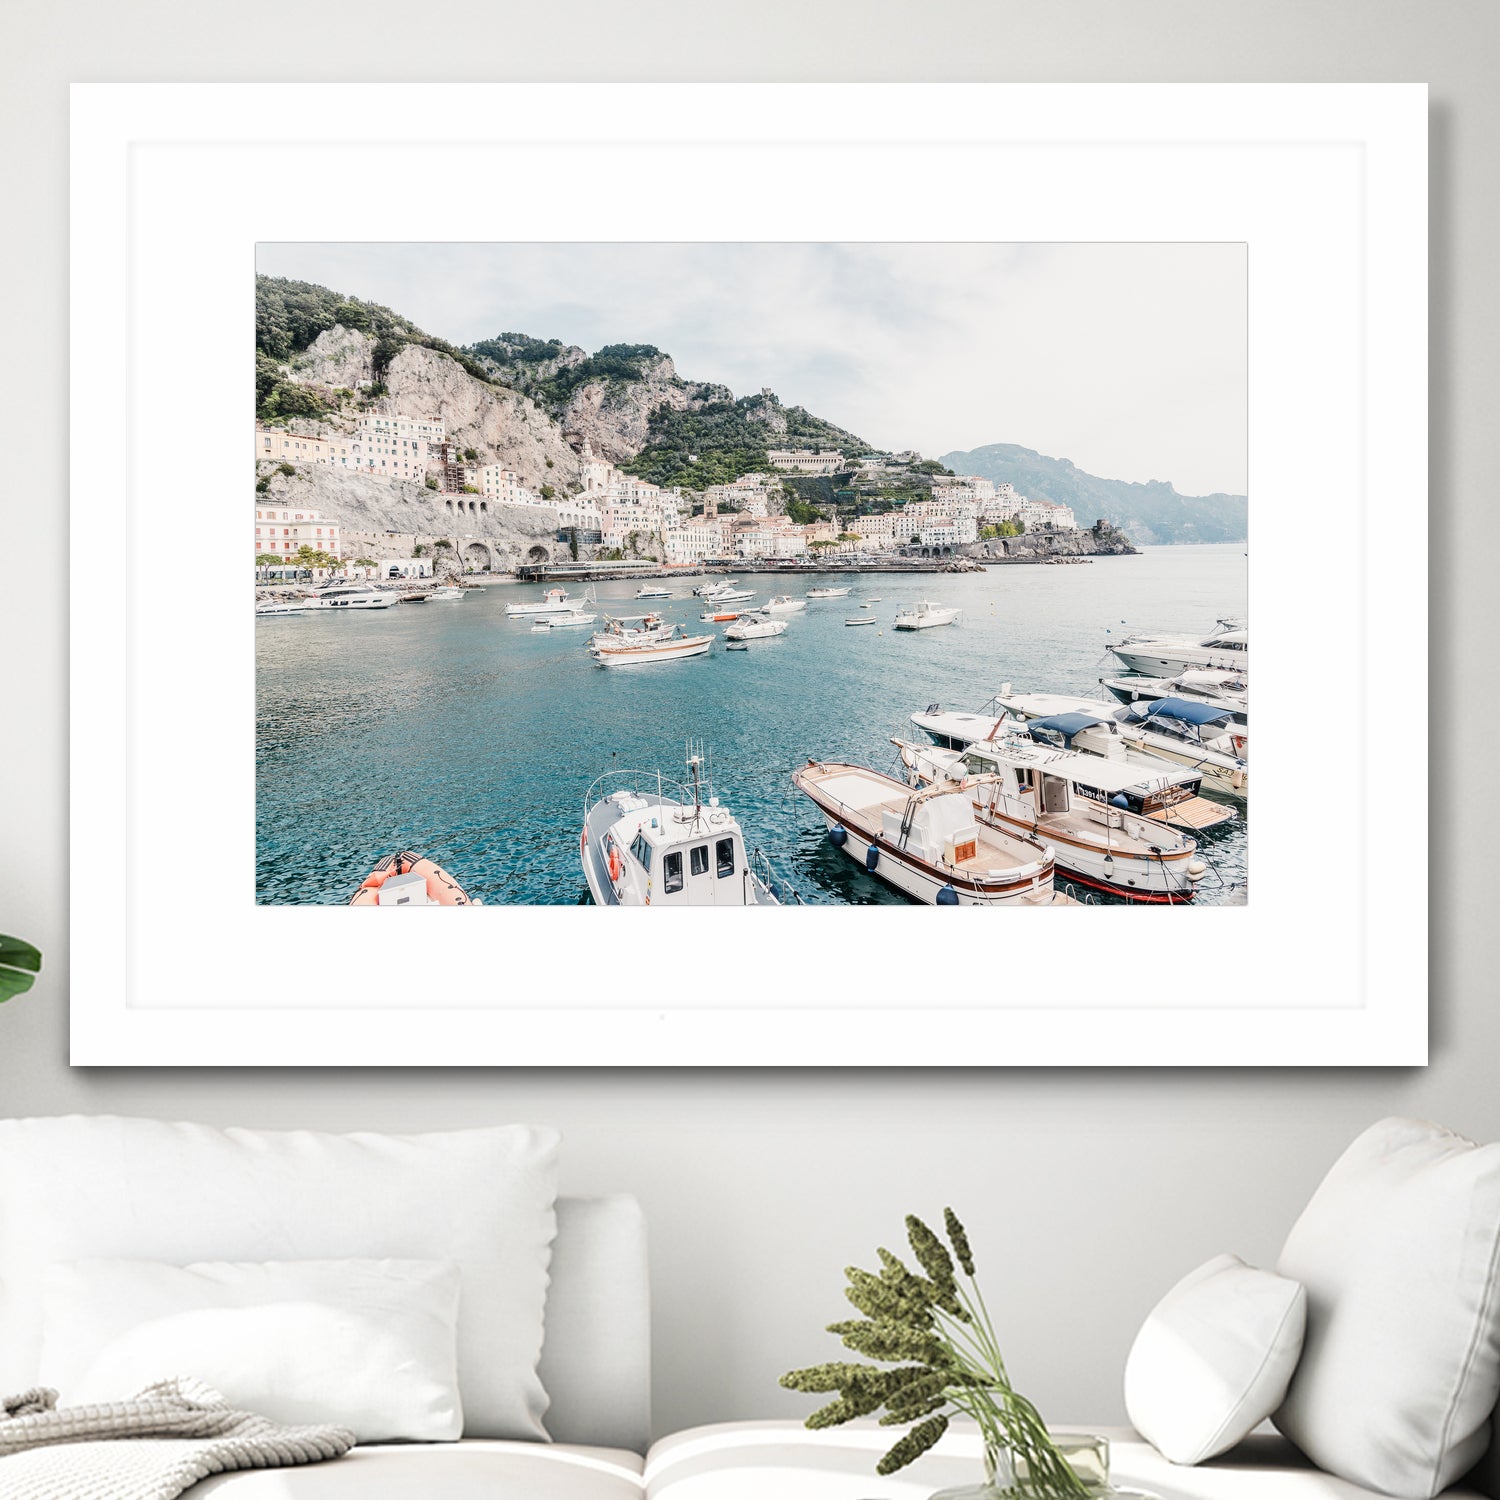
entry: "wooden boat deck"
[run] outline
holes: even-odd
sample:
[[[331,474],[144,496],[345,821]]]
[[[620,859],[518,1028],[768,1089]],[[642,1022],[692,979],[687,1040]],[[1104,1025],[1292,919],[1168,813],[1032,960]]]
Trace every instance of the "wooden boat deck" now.
[[[1197,830],[1216,826],[1236,817],[1235,810],[1198,795],[1175,804],[1169,808],[1145,815],[1155,820]]]

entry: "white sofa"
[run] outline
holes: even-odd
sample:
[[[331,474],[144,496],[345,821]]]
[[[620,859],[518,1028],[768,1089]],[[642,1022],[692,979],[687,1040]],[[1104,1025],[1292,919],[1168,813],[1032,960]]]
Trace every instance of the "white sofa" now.
[[[972,1433],[954,1432],[919,1463],[888,1479],[875,1476],[875,1461],[891,1440],[891,1432],[868,1422],[816,1434],[786,1421],[732,1423],[672,1433],[649,1445],[649,1314],[645,1225],[634,1199],[561,1199],[541,1375],[552,1400],[546,1422],[556,1441],[550,1445],[481,1440],[435,1445],[371,1445],[357,1448],[343,1460],[307,1468],[236,1473],[201,1482],[190,1500],[652,1500],[923,1500],[943,1486],[974,1482],[979,1472],[979,1443]],[[1373,1493],[1313,1469],[1281,1438],[1257,1433],[1229,1455],[1194,1468],[1174,1467],[1129,1430],[1089,1428],[1110,1435],[1114,1478],[1172,1500],[1365,1500]],[[1449,1500],[1500,1500],[1494,1472],[1447,1492]]]

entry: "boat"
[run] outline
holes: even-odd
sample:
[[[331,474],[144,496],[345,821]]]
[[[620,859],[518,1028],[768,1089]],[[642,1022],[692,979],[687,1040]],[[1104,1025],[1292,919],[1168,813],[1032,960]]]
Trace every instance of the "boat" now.
[[[897,611],[894,621],[894,628],[898,630],[915,630],[957,624],[962,612],[960,608],[944,606],[928,601],[922,601]]]
[[[408,850],[382,857],[348,903],[352,906],[478,906],[484,903],[469,897],[455,878],[434,861]]]
[[[400,604],[421,604],[427,601],[428,595],[420,592],[399,594],[396,601]]]
[[[806,600],[796,599],[786,595],[778,595],[772,597],[762,609],[761,613],[778,614],[799,612],[806,610]]]
[[[1128,671],[1149,675],[1171,677],[1193,668],[1248,672],[1248,633],[1243,621],[1233,617],[1219,617],[1214,630],[1204,637],[1177,635],[1149,635],[1129,636],[1118,643],[1111,643],[1108,648]]]
[[[542,616],[575,611],[578,604],[571,600],[566,590],[560,587],[549,588],[542,600],[529,602],[508,602],[505,607],[506,618],[516,618]]]
[[[384,609],[392,607],[397,600],[394,594],[364,585],[327,588],[316,596],[316,607],[332,609]]]
[[[723,592],[716,594],[713,601],[717,604],[722,604],[744,602],[754,598],[756,591],[730,588]]]
[[[1003,731],[1023,734],[1054,749],[1088,754],[1131,770],[1134,781],[1159,778],[1173,770],[1169,763],[1142,743],[1141,735],[1099,714],[1056,706],[1090,701],[1035,694],[1023,699],[1011,697],[1007,683],[1001,693],[974,711],[948,709],[935,702],[911,716],[911,721],[943,749],[964,751],[973,745],[995,740]],[[1129,809],[1192,830],[1213,827],[1236,818],[1234,809],[1200,795],[1205,774],[1195,766],[1197,784],[1182,783],[1184,790],[1169,800],[1129,800]],[[1010,705],[1024,702],[1035,708],[1045,701],[1051,711],[1046,715],[1031,715]],[[1135,795],[1122,785],[1128,799]],[[1210,781],[1210,788],[1218,790],[1218,782]]]
[[[1248,731],[1248,674],[1208,669],[1192,669],[1171,678],[1150,677],[1135,675],[1116,678],[1101,678],[1100,683],[1119,701],[1128,705],[1143,700],[1153,700],[1172,696],[1230,709],[1234,723]]]
[[[635,666],[681,659],[706,654],[711,650],[715,637],[711,634],[693,637],[678,633],[683,627],[673,625],[666,635],[640,641],[623,640],[615,641],[603,640],[593,647],[593,653],[599,665],[607,667]]]
[[[852,593],[852,587],[834,587],[824,586],[809,590],[806,596],[809,599],[820,599],[846,597]]]
[[[431,591],[428,596],[430,601],[443,602],[462,602],[465,592],[461,587],[450,586],[441,586]]]
[[[643,616],[631,617],[606,617],[607,624],[603,630],[595,633],[588,642],[591,649],[603,643],[618,644],[622,642],[642,643],[669,635],[676,628],[666,622],[661,615],[653,611]]]
[[[720,579],[694,587],[693,594],[709,602],[720,598],[734,590],[736,580]]]
[[[874,625],[879,623],[878,619],[874,614],[850,618],[846,618],[844,622],[846,627],[856,627]]]
[[[725,641],[738,642],[776,637],[785,633],[789,625],[784,621],[757,614],[748,616],[729,626],[725,633]]]
[[[1012,694],[1007,683],[994,701],[1018,718],[1061,735],[1089,753],[1110,755],[1120,746],[1201,770],[1210,789],[1243,801],[1248,798],[1248,761],[1238,752],[1230,730],[1230,712],[1173,698],[1124,707],[1104,700],[1053,694]],[[1070,721],[1065,725],[1044,723],[1059,719]]]
[[[893,739],[913,785],[973,785],[975,815],[982,824],[1044,838],[1053,848],[1058,869],[1083,886],[1139,903],[1176,904],[1191,901],[1208,868],[1193,837],[1167,826],[1160,814],[1197,793],[1201,777],[1164,765],[1159,773],[1143,773],[1142,768],[1040,745],[997,726],[1000,732],[959,752]]]
[[[979,825],[975,817],[972,785],[959,789],[941,784],[916,790],[897,778],[852,763],[810,761],[792,773],[793,784],[814,803],[824,820],[831,843],[853,861],[915,901],[935,905],[1046,905],[1075,903],[1054,889],[1055,858],[1052,849],[1037,837]]]
[[[645,583],[637,591],[634,597],[638,600],[665,599],[671,599],[672,595],[670,590],[658,584]]]
[[[675,786],[655,772],[612,771],[594,781],[585,795],[579,848],[584,877],[595,906],[782,906],[785,892],[761,852],[747,853],[743,827],[703,783],[701,755],[689,754],[690,785]]]
[[[726,611],[715,611],[711,609],[699,615],[700,622],[711,623],[726,623],[735,621],[741,618],[744,612],[732,610]]]
[[[549,630],[585,627],[596,622],[600,616],[596,613],[584,613],[576,610],[568,613],[552,616],[545,621],[545,627]]]
[[[287,615],[303,615],[311,612],[319,607],[315,601],[301,598],[291,599],[278,599],[256,602],[255,611],[256,616]]]
[[[860,605],[861,608],[869,607],[876,603],[883,602],[883,596],[872,596],[868,602]]]

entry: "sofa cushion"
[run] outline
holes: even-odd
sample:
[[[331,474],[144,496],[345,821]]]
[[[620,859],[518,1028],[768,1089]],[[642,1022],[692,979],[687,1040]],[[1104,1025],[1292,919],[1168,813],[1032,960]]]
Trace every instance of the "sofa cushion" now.
[[[875,1461],[893,1442],[897,1432],[868,1421],[813,1433],[792,1422],[761,1422],[692,1429],[654,1444],[646,1462],[647,1500],[887,1500],[927,1500],[940,1487],[976,1484],[982,1477],[980,1439],[970,1423],[956,1428],[916,1464],[884,1479],[875,1474]],[[1112,1481],[1120,1487],[1138,1487],[1168,1500],[1380,1500],[1372,1491],[1313,1469],[1291,1445],[1274,1435],[1254,1436],[1231,1452],[1192,1469],[1174,1466],[1131,1431],[1090,1428],[1111,1438]],[[1484,1500],[1476,1491],[1454,1489],[1443,1500]]]
[[[1390,1118],[1370,1128],[1336,1161],[1291,1232],[1276,1269],[1307,1286],[1308,1318],[1303,1355],[1275,1424],[1319,1466],[1376,1490],[1413,1500],[1435,1496],[1472,1467],[1489,1441],[1489,1422],[1500,1388],[1500,1146],[1481,1147],[1436,1125]]]
[[[1190,1273],[1167,1293],[1146,1319],[1127,1358],[1124,1387],[1127,1411],[1136,1429],[1167,1458],[1178,1464],[1194,1465],[1234,1447],[1279,1407],[1296,1365],[1304,1334],[1306,1295],[1299,1283],[1247,1265],[1234,1255],[1220,1255]]]
[[[466,1440],[456,1444],[360,1446],[341,1459],[302,1468],[239,1472],[203,1480],[191,1490],[185,1500],[642,1500],[641,1457],[627,1451],[568,1445]]]
[[[453,1262],[384,1260],[209,1263],[180,1267],[140,1260],[91,1260],[55,1263],[47,1270],[41,1384],[67,1393],[69,1406],[127,1401],[171,1371],[191,1375],[218,1391],[231,1407],[254,1412],[284,1426],[324,1425],[348,1428],[359,1441],[456,1441],[463,1423],[456,1364],[456,1327],[461,1277]]]
[[[113,1117],[0,1120],[0,1393],[35,1385],[39,1374],[44,1272],[52,1261],[127,1257],[172,1263],[367,1258],[452,1260],[462,1272],[457,1363],[468,1435],[542,1439],[546,1396],[536,1372],[541,1346],[554,1208],[558,1135],[552,1130],[515,1126],[409,1136],[253,1131]]]

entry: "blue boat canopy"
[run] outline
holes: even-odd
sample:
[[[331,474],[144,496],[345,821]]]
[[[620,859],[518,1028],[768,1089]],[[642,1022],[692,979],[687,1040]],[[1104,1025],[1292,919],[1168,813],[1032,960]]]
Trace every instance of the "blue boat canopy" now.
[[[1107,725],[1109,721],[1094,715],[1081,712],[1068,712],[1030,721],[1024,727],[1030,731],[1042,730],[1059,733],[1070,746],[1073,737],[1085,729],[1100,725]]]
[[[1138,709],[1143,718],[1156,716],[1175,719],[1198,726],[1229,721],[1233,715],[1233,710],[1217,708],[1212,705],[1182,698],[1169,697],[1153,701],[1147,706]]]

